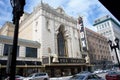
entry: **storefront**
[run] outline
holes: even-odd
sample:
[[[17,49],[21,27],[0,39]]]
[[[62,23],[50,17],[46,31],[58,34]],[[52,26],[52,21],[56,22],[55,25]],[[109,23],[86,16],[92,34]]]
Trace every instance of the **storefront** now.
[[[39,61],[17,61],[16,64],[16,74],[23,76],[27,76],[32,73],[35,72],[37,72],[41,70],[39,69],[43,66],[41,66],[41,62]],[[0,77],[6,77],[7,76],[6,72],[7,74],[6,70],[7,66],[6,67],[7,63],[7,60],[0,60]]]
[[[50,77],[54,77],[67,76],[73,75],[82,71],[90,71],[91,69],[90,65],[89,67],[88,64],[85,63],[85,59],[80,59],[76,58],[78,59],[74,58],[58,58],[58,62],[53,62],[53,57],[50,58],[52,59],[50,59],[47,57],[45,58],[43,58],[43,63],[45,67],[45,71],[48,73]],[[50,62],[48,61],[50,60]]]

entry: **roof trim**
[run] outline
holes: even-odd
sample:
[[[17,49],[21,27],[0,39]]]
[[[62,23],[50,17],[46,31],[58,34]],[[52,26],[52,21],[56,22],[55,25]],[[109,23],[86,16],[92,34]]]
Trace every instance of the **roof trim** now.
[[[108,21],[109,20],[113,21],[116,25],[120,27],[120,24],[112,18],[107,18],[109,19],[106,19],[97,23],[93,24],[93,26],[95,26],[104,22]]]
[[[40,48],[40,43],[39,42],[30,40],[22,39],[19,38],[18,41],[18,45],[20,45],[28,47]],[[9,44],[12,44],[13,42],[13,38],[8,36],[0,35],[0,43],[2,43],[7,44],[5,43]]]

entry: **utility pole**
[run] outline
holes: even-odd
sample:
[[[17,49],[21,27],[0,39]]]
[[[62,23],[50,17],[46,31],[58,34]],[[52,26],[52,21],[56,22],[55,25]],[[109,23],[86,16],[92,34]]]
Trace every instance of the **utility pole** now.
[[[10,0],[10,2],[13,8],[13,13],[12,11],[13,15],[13,24],[15,24],[14,33],[13,44],[12,48],[12,52],[9,53],[7,64],[7,73],[9,77],[9,80],[15,80],[16,66],[16,62],[17,48],[18,38],[19,24],[19,20],[22,15],[23,15],[24,11],[23,11],[25,3],[25,0]]]

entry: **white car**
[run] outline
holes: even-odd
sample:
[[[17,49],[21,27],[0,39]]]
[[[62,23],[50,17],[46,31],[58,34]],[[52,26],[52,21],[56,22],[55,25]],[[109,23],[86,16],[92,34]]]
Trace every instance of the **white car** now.
[[[47,73],[41,72],[39,73],[34,73],[23,79],[24,80],[49,80],[49,77]]]
[[[94,73],[98,74],[96,73],[102,73],[103,71],[104,70],[99,70],[99,69],[93,72]]]

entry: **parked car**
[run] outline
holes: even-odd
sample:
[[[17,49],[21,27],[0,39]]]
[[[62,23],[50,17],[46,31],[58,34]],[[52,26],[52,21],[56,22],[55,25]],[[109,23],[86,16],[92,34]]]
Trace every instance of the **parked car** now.
[[[86,71],[82,71],[79,73],[90,73],[92,72]]]
[[[100,69],[96,70],[92,73],[96,73],[97,74],[98,73],[102,73],[104,71]]]
[[[105,73],[111,71],[108,69],[102,71]]]
[[[16,75],[15,78],[15,80],[23,80],[25,77],[18,75]]]
[[[23,80],[25,77],[19,75],[15,75],[15,80]],[[9,77],[5,78],[5,80],[9,80],[10,77],[8,76]]]
[[[120,80],[120,72],[114,71],[109,71],[106,75],[106,77],[105,75],[106,80]]]
[[[24,80],[49,80],[49,78],[48,74],[44,72],[39,72],[41,73],[34,73],[23,79]]]
[[[80,74],[73,75],[73,76],[68,79],[70,80],[104,80],[104,79],[93,73],[78,73]]]

